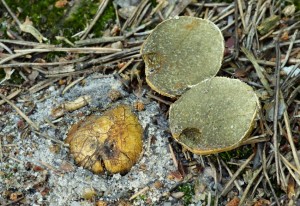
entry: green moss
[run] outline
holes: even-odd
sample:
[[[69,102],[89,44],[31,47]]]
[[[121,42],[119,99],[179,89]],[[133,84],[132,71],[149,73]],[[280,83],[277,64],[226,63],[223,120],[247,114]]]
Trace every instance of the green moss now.
[[[229,151],[225,152],[219,153],[220,158],[225,162],[231,161],[231,159],[247,159],[253,152],[253,151],[250,146],[242,146],[244,147],[240,147],[234,150]]]
[[[55,5],[56,0],[6,0],[7,3],[14,13],[18,15],[19,20],[23,23],[27,16],[33,22],[33,26],[37,28],[42,34],[50,40],[52,44],[62,43],[54,38],[56,36],[63,36],[67,38],[72,40],[70,37],[77,33],[84,30],[94,17],[97,12],[99,5],[100,1],[96,0],[79,0],[74,2],[79,2],[78,4],[71,6],[67,5],[63,8],[56,8]],[[115,13],[114,8],[112,2],[110,2],[106,9],[97,22],[94,26],[91,32],[96,34],[96,36],[100,36],[107,25],[110,21],[114,21],[115,17]],[[6,28],[2,22],[0,30],[5,30]],[[4,19],[0,13],[0,19]]]
[[[16,71],[11,75],[11,79],[7,81],[10,82],[8,83],[19,85],[23,83],[24,81],[24,80],[21,76],[18,71]],[[4,69],[0,69],[0,82],[5,78],[5,74]]]
[[[178,189],[179,191],[184,193],[183,200],[184,205],[188,205],[191,204],[193,196],[194,196],[194,185],[190,183],[186,183],[178,187]]]

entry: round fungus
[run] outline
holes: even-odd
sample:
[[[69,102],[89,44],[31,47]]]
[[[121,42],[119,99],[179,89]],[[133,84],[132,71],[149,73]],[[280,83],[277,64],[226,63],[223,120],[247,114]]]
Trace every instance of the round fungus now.
[[[221,31],[215,24],[208,20],[192,17],[183,16],[181,17],[167,20],[159,24],[148,37],[141,48],[141,53],[145,63],[146,80],[150,87],[161,94],[170,97],[174,97],[182,95],[188,88],[200,82],[205,79],[215,76],[221,66],[224,52],[224,40]]]
[[[258,98],[252,88],[246,84],[238,80],[224,77],[214,77],[205,80],[192,88],[181,96],[175,103],[171,105],[169,119],[172,136],[187,149],[196,154],[211,154],[230,150],[240,146],[244,139],[249,136],[254,126],[255,120],[259,107],[259,103]]]
[[[138,119],[128,106],[121,105],[113,109],[107,111],[101,116],[93,115],[73,125],[70,130],[65,141],[70,145],[70,151],[77,164],[96,173],[102,173],[106,171],[110,173],[127,173],[139,158],[142,150],[142,144],[143,130],[138,120]]]

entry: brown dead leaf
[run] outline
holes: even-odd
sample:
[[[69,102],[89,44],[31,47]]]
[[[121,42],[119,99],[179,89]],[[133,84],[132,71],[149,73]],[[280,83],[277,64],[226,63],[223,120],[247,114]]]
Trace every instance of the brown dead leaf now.
[[[58,8],[64,8],[68,3],[68,1],[66,0],[59,0],[55,2],[55,7]]]
[[[227,206],[238,206],[240,201],[240,199],[239,198],[235,196],[234,198],[229,201],[226,205]]]
[[[290,177],[288,182],[287,189],[287,194],[289,199],[292,199],[295,195],[295,182],[293,178],[291,177]]]

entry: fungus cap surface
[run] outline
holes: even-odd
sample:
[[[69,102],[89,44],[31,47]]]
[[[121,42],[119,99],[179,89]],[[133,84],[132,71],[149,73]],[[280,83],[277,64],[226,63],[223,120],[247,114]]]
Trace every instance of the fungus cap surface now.
[[[138,119],[128,106],[122,105],[107,111],[101,116],[93,115],[77,123],[72,126],[65,141],[70,145],[70,152],[74,158],[76,163],[83,167],[92,171],[95,173],[103,173],[105,170],[111,173],[127,173],[139,158],[142,148],[142,142],[143,130],[138,120]]]
[[[252,88],[246,84],[238,80],[224,77],[215,77],[203,81],[192,88],[180,97],[175,103],[171,105],[169,115],[170,127],[172,135],[175,139],[189,150],[196,154],[211,154],[230,150],[240,146],[243,140],[250,135],[254,125],[259,106],[258,98]]]
[[[145,63],[146,80],[150,87],[159,93],[166,96],[172,97],[179,96],[185,92],[190,87],[200,82],[205,79],[215,76],[221,66],[224,52],[224,40],[220,29],[211,21],[194,17],[181,16],[183,17],[180,17],[164,21],[157,26],[148,37],[141,48],[141,53]]]

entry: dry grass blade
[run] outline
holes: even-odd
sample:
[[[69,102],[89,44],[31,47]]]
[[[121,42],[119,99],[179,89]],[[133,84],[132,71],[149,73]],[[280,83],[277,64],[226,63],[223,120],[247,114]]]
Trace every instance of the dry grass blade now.
[[[262,165],[260,168],[254,171],[253,175],[246,188],[244,191],[244,192],[240,200],[239,205],[239,206],[243,206],[244,204],[244,200],[245,202],[248,193],[251,187],[255,180],[261,172],[262,170]]]
[[[39,129],[38,125],[31,120],[30,120],[28,116],[26,115],[13,103],[2,94],[0,94],[0,97],[7,103],[12,106],[21,117],[25,119],[26,122],[30,125],[36,130],[38,131]]]
[[[241,18],[242,24],[244,28],[245,33],[249,32],[247,31],[247,27],[245,22],[245,18],[243,10],[243,3],[245,3],[240,0],[236,0],[235,2],[238,6],[239,11]]]
[[[79,78],[68,85],[62,92],[62,94],[64,94],[72,87],[84,79],[86,77],[81,77]]]
[[[113,53],[122,51],[122,49],[118,49],[101,47],[90,47],[80,48],[82,47],[74,48],[59,48],[55,47],[57,48],[49,48],[37,49],[39,48],[33,49],[19,49],[13,50],[17,53],[27,53],[27,54],[36,52],[40,53],[45,52],[63,52],[80,53],[89,53],[87,54],[95,53],[100,54]]]
[[[267,170],[269,167],[273,156],[271,155],[268,156],[270,157],[268,163],[270,164],[267,164],[266,153],[266,148],[264,148],[262,156],[262,163],[263,173],[272,192],[273,196],[274,197],[276,202],[278,206],[280,206],[280,204],[277,196],[270,180],[269,177]]]
[[[109,0],[102,0],[98,8],[98,10],[95,16],[92,21],[89,25],[87,29],[86,28],[85,32],[81,38],[81,40],[85,39],[95,24],[103,13],[109,2]]]
[[[48,79],[41,81],[30,88],[29,87],[29,92],[32,94],[41,90],[49,86],[50,85],[51,85],[60,79],[61,78],[55,78],[53,79]]]
[[[298,33],[298,30],[296,30],[293,35],[291,39],[291,40],[286,56],[285,54],[285,59],[283,61],[281,65],[281,68],[283,68],[286,64],[287,63],[291,53],[292,49]]]
[[[3,158],[2,145],[2,138],[0,135],[0,162],[3,162]]]
[[[269,84],[267,79],[266,78],[264,74],[267,72],[260,66],[259,65],[256,60],[252,53],[247,49],[245,47],[241,47],[241,49],[243,52],[251,62],[253,65],[261,82],[264,86],[266,90],[267,90],[269,94],[272,94],[272,91]]]
[[[276,80],[275,90],[274,101],[275,99],[273,118],[273,125],[274,129],[273,140],[274,148],[275,162],[276,174],[277,180],[277,184],[280,185],[279,162],[279,153],[278,146],[279,148],[278,141],[278,115],[279,103],[280,85],[280,74],[279,76],[280,68],[280,54],[279,45],[277,41],[276,52],[276,64],[275,75],[274,73]]]
[[[224,187],[223,191],[221,192],[220,196],[224,196],[225,195],[229,192],[230,186],[240,174],[253,158],[255,155],[255,153],[254,153],[252,154],[248,157],[248,158],[239,168],[234,174],[231,178],[226,184]]]
[[[17,96],[22,90],[20,89],[17,90],[7,96],[6,98],[9,100]],[[0,100],[0,105],[4,104],[6,101],[4,100]]]
[[[140,195],[144,193],[150,189],[147,185],[146,187],[145,187],[130,197],[129,200],[133,200],[134,199]]]
[[[297,150],[295,146],[291,130],[290,125],[290,123],[287,111],[285,111],[284,114],[284,120],[286,127],[288,140],[292,151],[293,156],[296,166],[297,169],[300,173],[300,165],[299,158],[297,152]]]
[[[61,145],[65,147],[69,147],[69,145],[64,143],[64,142],[61,141],[53,138],[49,136],[46,134],[40,133],[42,132],[33,131],[35,134],[50,140]]]
[[[221,160],[222,165],[226,168],[226,169],[231,178],[232,178],[233,175],[231,171],[222,159]],[[239,182],[236,180],[234,180],[234,183],[239,192],[240,195],[241,193],[242,195],[243,191],[240,185],[239,186]]]

